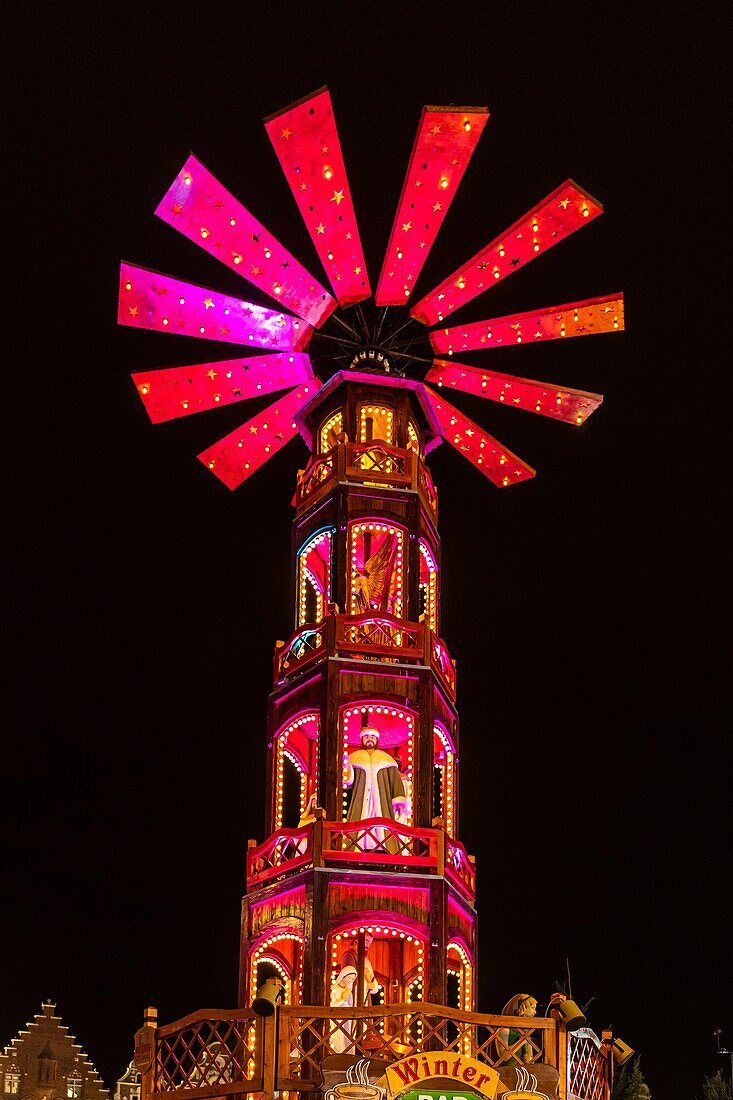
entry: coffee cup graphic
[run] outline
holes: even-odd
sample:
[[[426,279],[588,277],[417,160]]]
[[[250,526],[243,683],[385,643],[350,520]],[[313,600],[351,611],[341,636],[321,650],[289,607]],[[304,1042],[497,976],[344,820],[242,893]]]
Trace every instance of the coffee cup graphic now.
[[[384,1100],[385,1091],[381,1086],[369,1082],[369,1063],[367,1059],[361,1059],[347,1069],[345,1081],[338,1082],[324,1092],[324,1100]]]

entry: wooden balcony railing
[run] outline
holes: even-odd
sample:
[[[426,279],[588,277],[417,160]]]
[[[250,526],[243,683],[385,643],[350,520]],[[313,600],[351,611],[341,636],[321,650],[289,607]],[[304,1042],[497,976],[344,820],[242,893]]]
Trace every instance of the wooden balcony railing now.
[[[456,686],[456,670],[445,643],[424,624],[407,621],[386,613],[371,613],[357,615],[344,615],[330,613],[317,623],[304,624],[285,641],[277,643],[274,658],[274,683],[278,685],[325,656],[388,661],[415,664],[429,664],[434,668],[451,698],[455,700]]]
[[[460,842],[450,837],[441,828],[418,828],[384,818],[373,818],[365,821],[347,822],[326,821],[319,817],[312,823],[298,828],[278,830],[258,846],[251,840],[247,855],[247,884],[249,888],[292,875],[306,866],[320,867],[357,866],[367,870],[383,867],[399,867],[411,874],[445,874],[459,891],[472,903],[475,898],[475,869],[473,861]]]
[[[327,452],[312,456],[306,468],[299,473],[293,502],[297,510],[314,503],[337,482],[368,484],[384,487],[406,488],[419,493],[434,522],[437,521],[437,494],[430,474],[422,459],[413,450],[394,447],[385,441],[376,439],[363,443],[352,442],[337,444]]]
[[[502,1073],[502,1066],[520,1045],[528,1052],[527,1068],[540,1076],[540,1066],[557,1078],[558,1100],[609,1100],[612,1080],[611,1032],[604,1032],[602,1042],[589,1028],[572,1035],[555,1018],[528,1018],[465,1012],[424,1001],[359,1008],[281,1005],[274,1016],[258,1018],[248,1009],[201,1011],[147,1033],[153,1057],[144,1062],[136,1062],[142,1071],[142,1100],[165,1094],[168,1100],[205,1100],[258,1092],[262,1100],[274,1100],[276,1092],[315,1093],[323,1088],[322,1059],[336,1051],[369,1059],[384,1059],[384,1064],[429,1050],[442,1050],[474,1058]],[[518,1036],[508,1048],[502,1040],[502,1029],[514,1030]]]

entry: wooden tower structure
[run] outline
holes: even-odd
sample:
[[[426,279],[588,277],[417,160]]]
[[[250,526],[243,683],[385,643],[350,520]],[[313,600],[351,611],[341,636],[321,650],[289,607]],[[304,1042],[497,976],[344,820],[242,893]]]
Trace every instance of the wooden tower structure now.
[[[437,526],[437,497],[425,459],[440,435],[420,384],[390,377],[380,355],[379,371],[339,371],[300,413],[301,428],[311,441],[312,458],[298,478],[292,534],[293,633],[274,653],[274,684],[268,707],[267,840],[248,851],[248,889],[242,908],[240,1003],[247,1006],[266,977],[281,978],[286,1002],[326,1006],[343,992],[335,984],[344,964],[357,970],[355,1002],[368,1003],[425,1001],[470,1010],[474,1007],[476,932],[474,867],[458,839],[458,731],[454,664],[440,635],[440,541]],[[361,747],[367,730],[377,731],[377,747],[370,752]]]

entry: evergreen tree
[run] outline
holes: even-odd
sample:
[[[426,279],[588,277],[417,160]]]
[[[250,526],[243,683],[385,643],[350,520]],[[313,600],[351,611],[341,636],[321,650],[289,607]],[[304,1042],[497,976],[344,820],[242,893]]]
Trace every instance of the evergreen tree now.
[[[703,1100],[732,1100],[731,1089],[727,1082],[723,1080],[722,1074],[722,1070],[718,1070],[714,1075],[706,1078],[703,1084]]]
[[[630,1065],[624,1065],[615,1079],[611,1096],[611,1100],[649,1100],[650,1094],[649,1090],[643,1079],[640,1067],[640,1058],[637,1056]],[[705,1097],[705,1100],[718,1100],[718,1097]]]

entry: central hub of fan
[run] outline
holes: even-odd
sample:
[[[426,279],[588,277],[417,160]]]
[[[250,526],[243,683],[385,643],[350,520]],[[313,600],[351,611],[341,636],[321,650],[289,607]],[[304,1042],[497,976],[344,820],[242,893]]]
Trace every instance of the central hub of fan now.
[[[349,362],[349,369],[372,370],[387,373],[402,373],[395,365],[390,357],[382,348],[371,346],[360,349]]]

